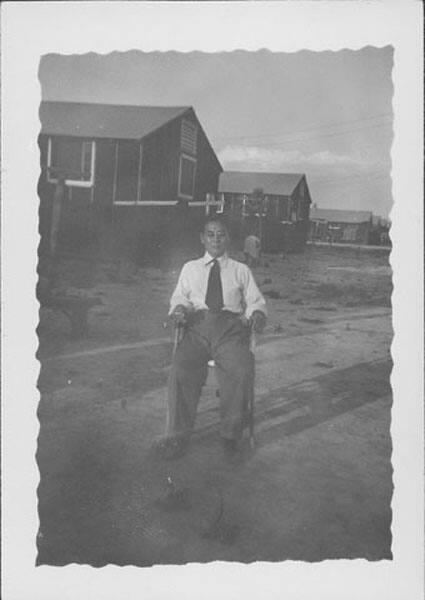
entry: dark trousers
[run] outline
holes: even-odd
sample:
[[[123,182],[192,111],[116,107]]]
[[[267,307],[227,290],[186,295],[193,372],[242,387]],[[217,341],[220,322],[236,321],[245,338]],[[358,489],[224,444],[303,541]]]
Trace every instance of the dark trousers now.
[[[250,349],[250,336],[249,329],[239,316],[226,311],[216,314],[205,311],[199,311],[192,316],[186,328],[185,333],[177,348],[169,378],[167,437],[188,436],[193,428],[202,387],[206,380],[209,360],[214,359],[220,395],[220,413],[221,437],[228,439],[240,439],[244,425],[247,421],[249,401],[253,393],[254,375],[254,357]]]

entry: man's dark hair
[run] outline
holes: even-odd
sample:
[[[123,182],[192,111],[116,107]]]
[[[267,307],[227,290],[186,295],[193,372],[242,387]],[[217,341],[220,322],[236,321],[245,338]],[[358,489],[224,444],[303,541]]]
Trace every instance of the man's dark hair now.
[[[202,232],[203,232],[208,224],[213,223],[217,223],[221,224],[226,230],[228,234],[229,232],[229,228],[227,224],[226,220],[222,214],[213,213],[205,217],[202,224]]]

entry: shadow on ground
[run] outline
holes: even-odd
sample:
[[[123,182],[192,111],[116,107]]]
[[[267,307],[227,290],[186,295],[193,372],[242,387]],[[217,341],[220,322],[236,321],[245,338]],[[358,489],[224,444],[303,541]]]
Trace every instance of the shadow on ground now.
[[[156,420],[138,419],[137,405],[125,410],[117,401],[102,406],[93,402],[79,407],[78,420],[74,411],[45,409],[40,415],[41,425],[37,457],[41,476],[38,492],[40,523],[37,564],[64,565],[72,562],[100,566],[110,564],[142,566],[223,560],[244,562],[293,560],[316,561],[333,558],[364,558],[374,560],[391,559],[391,445],[389,435],[391,395],[389,380],[391,365],[387,360],[357,365],[276,390],[259,398],[256,418],[257,446],[255,453],[245,450],[234,462],[225,461],[219,445],[216,427],[200,428],[194,437],[188,454],[174,462],[162,462],[150,448]],[[375,480],[378,471],[380,479],[379,490]]]

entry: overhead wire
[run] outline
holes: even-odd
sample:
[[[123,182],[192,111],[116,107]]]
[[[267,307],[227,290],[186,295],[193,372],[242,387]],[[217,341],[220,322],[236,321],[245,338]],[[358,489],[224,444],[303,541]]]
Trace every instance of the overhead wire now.
[[[289,132],[284,132],[276,134],[267,134],[255,136],[242,136],[214,138],[216,140],[255,140],[250,143],[258,141],[260,149],[265,149],[279,147],[286,143],[295,142],[306,142],[321,139],[353,134],[379,128],[392,126],[392,115],[388,113],[369,117],[336,123],[318,127]],[[377,173],[368,174],[360,173],[324,179],[317,178],[313,175],[309,175],[310,183],[310,188],[316,188],[324,185],[333,187],[346,183],[356,188],[358,192],[368,189],[368,184],[378,180],[390,177],[390,173],[389,168],[381,167]],[[264,143],[259,142],[261,139],[280,138],[278,137],[286,138],[279,141],[275,141]],[[344,126],[344,129],[337,131],[329,131],[319,132],[324,129],[327,130]],[[354,125],[360,123],[364,123],[362,127],[346,128],[347,125]],[[315,135],[303,136],[304,133],[317,132]],[[379,123],[374,123],[373,121],[385,119],[385,122]],[[330,190],[332,197],[335,193]]]
[[[277,141],[265,144],[260,144],[262,149],[272,148],[281,146],[286,143],[297,142],[306,142],[313,141],[324,138],[338,137],[338,136],[356,133],[363,131],[377,128],[382,127],[386,127],[390,125],[389,123],[382,123],[371,126],[360,128],[325,134],[320,134],[315,136],[301,137],[293,137],[284,139],[278,142]]]
[[[310,175],[309,178],[310,182],[314,182],[316,184],[339,183],[346,181],[350,181],[354,182],[357,180],[360,182],[379,178],[383,178],[390,177],[389,171],[385,172],[366,175],[367,174],[356,174],[340,177],[335,176],[331,178],[325,179],[316,178]]]
[[[284,137],[291,138],[300,134],[316,131],[319,132],[312,136],[301,138],[302,140],[315,139],[323,137],[330,137],[380,127],[384,127],[392,125],[392,120],[382,123],[368,124],[362,127],[340,131],[320,133],[320,129],[329,129],[338,127],[342,127],[347,125],[385,118],[390,119],[391,115],[386,114],[371,117],[342,122],[311,128],[301,129],[303,130],[288,131],[271,134],[262,134],[246,136],[220,136],[210,138],[215,141],[227,141],[232,140],[236,141],[241,140],[257,140]],[[299,138],[295,137],[293,141],[297,141]],[[289,141],[287,139],[283,141]]]

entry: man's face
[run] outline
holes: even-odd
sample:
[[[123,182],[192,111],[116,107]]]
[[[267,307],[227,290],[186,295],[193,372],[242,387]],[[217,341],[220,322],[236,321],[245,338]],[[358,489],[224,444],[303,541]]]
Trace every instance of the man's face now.
[[[226,229],[220,222],[210,222],[205,227],[204,231],[201,235],[201,241],[204,246],[206,251],[214,258],[219,257],[224,254],[227,249],[228,243],[228,234]]]

